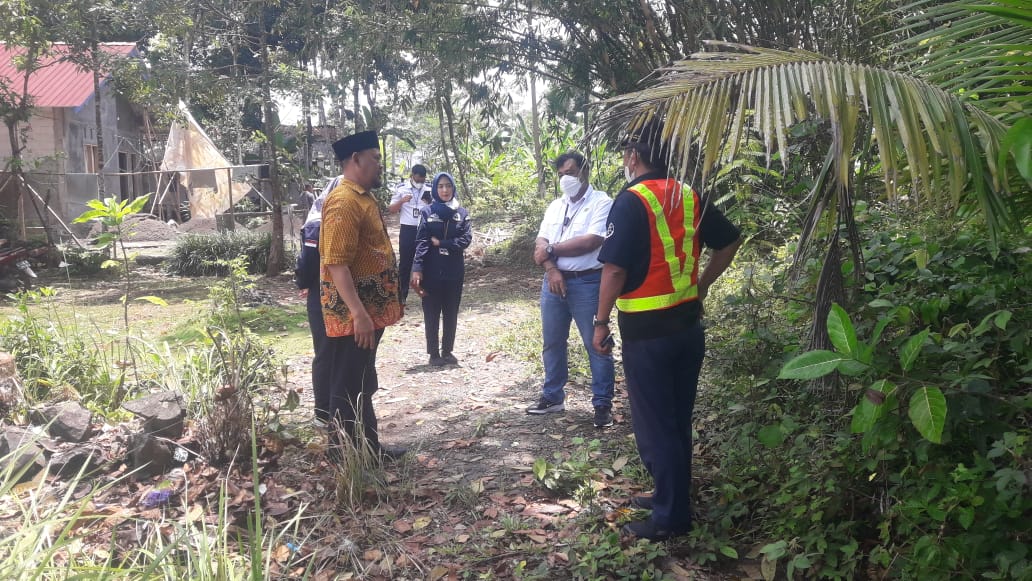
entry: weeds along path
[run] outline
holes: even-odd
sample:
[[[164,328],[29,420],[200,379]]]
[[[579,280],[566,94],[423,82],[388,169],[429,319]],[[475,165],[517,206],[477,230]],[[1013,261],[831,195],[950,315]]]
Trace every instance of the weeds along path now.
[[[171,523],[195,535],[201,522],[247,537],[247,524],[259,507],[265,533],[248,547],[227,546],[222,558],[235,562],[252,550],[262,553],[261,578],[355,579],[582,578],[640,578],[649,570],[652,578],[710,578],[687,543],[636,544],[618,535],[619,525],[630,516],[627,500],[651,486],[634,448],[618,350],[614,427],[594,429],[586,358],[574,329],[571,338],[571,376],[564,415],[528,416],[523,409],[539,396],[541,376],[539,310],[540,272],[530,265],[481,263],[482,251],[468,265],[455,353],[459,366],[429,367],[419,297],[411,296],[406,317],[386,331],[378,355],[379,390],[373,398],[383,442],[412,450],[399,462],[348,474],[327,462],[324,433],[312,427],[311,350],[303,300],[288,275],[258,278],[253,296],[261,300],[243,314],[244,323],[270,343],[287,367],[287,386],[301,392],[301,406],[278,416],[279,426],[265,426],[258,443],[259,471],[253,481],[249,466],[212,467],[199,456],[181,467],[189,485],[165,507],[145,508],[140,499],[167,485],[167,474],[139,480],[124,478],[125,466],[96,477],[96,482],[111,484],[89,501],[115,513],[78,529],[85,547],[104,547],[116,538],[119,550],[146,560],[144,548],[169,541],[159,523]],[[136,273],[139,292],[164,297],[169,305],[134,304],[130,311],[134,335],[153,343],[191,344],[205,319],[207,288],[218,279],[185,279],[141,268]],[[105,333],[121,307],[119,289],[110,281],[73,281],[69,288],[57,277],[49,282],[62,287],[53,304],[58,318],[85,331]],[[0,534],[21,521],[1,512],[5,505],[0,498]],[[196,425],[191,421],[181,444],[198,448]],[[281,402],[285,392],[278,387],[259,393]],[[119,430],[110,420],[105,432],[113,443]],[[150,536],[128,535],[145,525]],[[55,498],[67,485],[55,479]]]

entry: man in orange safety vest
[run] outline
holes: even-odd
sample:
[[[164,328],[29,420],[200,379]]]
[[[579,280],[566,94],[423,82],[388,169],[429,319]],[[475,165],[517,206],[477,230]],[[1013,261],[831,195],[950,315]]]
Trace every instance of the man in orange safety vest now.
[[[593,343],[603,354],[612,350],[610,312],[616,304],[626,380],[638,451],[655,484],[653,496],[632,498],[632,506],[652,511],[651,518],[627,523],[622,530],[636,537],[657,540],[688,533],[692,524],[690,497],[692,449],[692,412],[705,349],[702,321],[703,301],[711,284],[727,269],[741,244],[741,232],[714,206],[706,204],[693,187],[668,177],[669,152],[661,123],[651,121],[629,132],[624,142],[623,165],[628,183],[614,201],[598,261],[604,262]],[[699,271],[699,260],[703,244],[713,250],[705,268]]]

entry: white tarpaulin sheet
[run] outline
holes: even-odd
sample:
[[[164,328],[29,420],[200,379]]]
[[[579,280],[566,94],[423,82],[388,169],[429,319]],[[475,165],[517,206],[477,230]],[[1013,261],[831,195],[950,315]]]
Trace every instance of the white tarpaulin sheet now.
[[[180,183],[188,193],[191,217],[214,218],[216,214],[223,213],[247,194],[253,188],[247,183],[234,183],[231,179],[232,167],[181,102],[180,109],[185,120],[172,123],[161,167],[162,171],[179,171]]]

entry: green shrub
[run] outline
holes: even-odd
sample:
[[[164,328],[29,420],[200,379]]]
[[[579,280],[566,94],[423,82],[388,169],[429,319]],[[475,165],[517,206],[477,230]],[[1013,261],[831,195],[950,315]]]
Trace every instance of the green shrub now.
[[[248,273],[264,273],[267,267],[272,238],[271,233],[258,233],[246,231],[237,231],[217,234],[189,234],[179,237],[167,263],[168,272],[182,276],[225,276],[230,269],[224,262],[242,255],[246,259]],[[286,249],[286,264],[291,265],[294,259],[290,250]]]
[[[110,258],[110,252],[106,249],[100,249],[80,248],[76,246],[69,246],[63,250],[63,259],[67,266],[68,272],[73,275],[84,276],[95,276],[107,272],[102,265]]]

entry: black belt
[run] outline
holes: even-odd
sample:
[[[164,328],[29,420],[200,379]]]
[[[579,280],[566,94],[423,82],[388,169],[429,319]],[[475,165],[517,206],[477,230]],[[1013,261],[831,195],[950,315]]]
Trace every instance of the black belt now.
[[[598,268],[596,269],[585,270],[579,271],[560,271],[564,279],[578,278],[598,273],[603,269]]]

